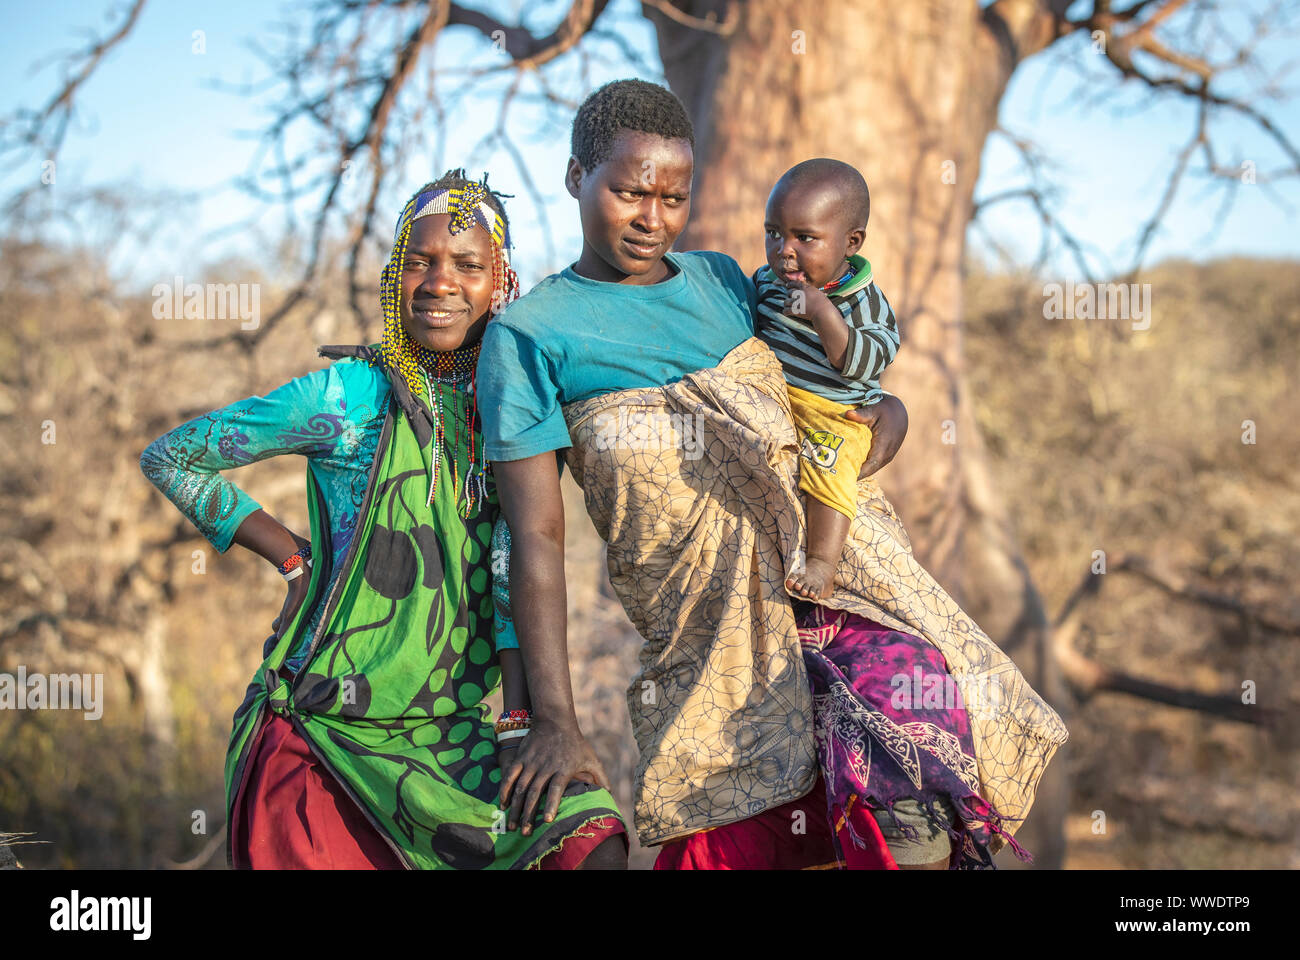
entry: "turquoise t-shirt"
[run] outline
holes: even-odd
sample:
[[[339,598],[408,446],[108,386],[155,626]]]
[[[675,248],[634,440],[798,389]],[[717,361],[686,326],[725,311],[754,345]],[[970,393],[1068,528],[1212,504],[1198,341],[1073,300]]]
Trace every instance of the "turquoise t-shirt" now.
[[[572,445],[561,405],[619,390],[663,386],[697,370],[716,366],[729,351],[754,335],[755,286],[733,258],[719,252],[666,253],[664,259],[677,272],[659,284],[635,285],[595,281],[576,274],[571,267],[546,278],[487,325],[477,369],[477,393],[487,457],[492,460],[519,460]]]

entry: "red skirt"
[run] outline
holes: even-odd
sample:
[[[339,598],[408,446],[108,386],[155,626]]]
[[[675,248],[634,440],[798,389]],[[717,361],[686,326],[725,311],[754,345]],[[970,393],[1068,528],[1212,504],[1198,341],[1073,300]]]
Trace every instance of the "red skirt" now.
[[[663,845],[654,865],[655,870],[723,869],[744,870],[857,869],[898,869],[877,822],[861,804],[851,804],[848,812],[836,807],[828,818],[824,779],[819,775],[812,793],[741,821],[701,831]],[[834,839],[838,835],[846,860],[838,860]],[[846,832],[849,825],[863,845],[851,840]]]
[[[231,826],[232,863],[238,869],[404,869],[403,861],[285,718],[269,713],[251,748],[245,781],[236,800]],[[587,825],[593,836],[573,836],[538,864],[539,869],[575,869],[600,843],[626,832],[617,817],[604,817]]]

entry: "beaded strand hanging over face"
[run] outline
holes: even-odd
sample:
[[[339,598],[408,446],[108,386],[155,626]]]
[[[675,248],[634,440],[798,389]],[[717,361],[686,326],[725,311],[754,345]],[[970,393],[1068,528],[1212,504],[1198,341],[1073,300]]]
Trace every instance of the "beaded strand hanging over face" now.
[[[458,514],[468,519],[487,496],[486,473],[490,466],[477,445],[475,428],[478,422],[476,390],[476,366],[480,348],[479,342],[447,352],[432,351],[411,339],[401,323],[401,275],[413,221],[421,216],[451,213],[450,234],[479,226],[486,230],[492,239],[493,315],[519,296],[519,280],[509,263],[507,227],[504,218],[487,203],[486,175],[482,181],[462,187],[425,189],[410,200],[398,220],[393,251],[381,275],[381,301],[384,317],[384,330],[380,345],[380,362],[406,380],[413,396],[426,398],[435,424],[427,505],[432,504],[436,492],[446,439],[443,387],[448,387],[447,399],[452,409],[453,433],[450,457],[453,489]],[[469,399],[466,420],[468,463],[463,489],[459,475],[460,427],[456,398],[457,387],[468,382]]]

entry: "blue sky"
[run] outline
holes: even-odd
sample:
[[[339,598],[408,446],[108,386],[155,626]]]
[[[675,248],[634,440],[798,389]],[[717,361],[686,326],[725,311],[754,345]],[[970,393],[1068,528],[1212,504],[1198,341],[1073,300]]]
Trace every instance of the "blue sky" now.
[[[267,69],[247,47],[248,41],[268,42],[274,20],[291,19],[303,3],[242,0],[149,3],[133,36],[110,54],[79,98],[78,124],[70,131],[57,171],[55,190],[113,183],[153,190],[195,192],[199,201],[176,204],[165,227],[135,250],[123,271],[140,280],[198,270],[224,253],[265,255],[279,214],[263,217],[264,233],[220,234],[217,229],[259,212],[260,206],[227,185],[246,168],[270,103],[210,87],[257,82]],[[1093,54],[1083,36],[1021,65],[1002,104],[1001,123],[1012,132],[1034,140],[1053,164],[1062,219],[1104,265],[1125,268],[1140,222],[1154,209],[1169,165],[1191,132],[1192,106],[1175,102],[1140,110],[1137,85],[1121,87],[1098,106],[1085,103],[1075,72]],[[1151,247],[1148,262],[1172,256],[1202,259],[1232,254],[1296,257],[1300,254],[1300,182],[1279,183],[1271,193],[1259,185],[1241,187],[1235,206],[1217,234],[1208,237],[1217,203],[1207,197],[1203,181],[1189,180]],[[102,34],[123,9],[121,3],[65,0],[43,4],[6,2],[0,50],[0,114],[45,102],[59,77],[49,55],[83,46],[88,28]],[[567,150],[567,130],[543,126],[520,107],[518,128],[535,136],[522,144],[548,213],[555,257],[546,258],[538,219],[513,166],[502,153],[479,153],[472,169],[493,169],[493,186],[518,196],[512,203],[517,247],[529,252],[519,265],[526,284],[572,260],[580,237],[575,207],[560,186]],[[398,190],[403,196],[436,167],[463,162],[457,151],[489,129],[496,103],[485,99],[454,116],[442,157],[431,147],[411,159],[411,171]],[[1027,203],[1006,203],[989,209],[983,222],[998,241],[1026,262],[1037,252],[1039,222]],[[1261,172],[1279,164],[1281,154],[1245,123],[1227,123],[1218,131],[1222,162],[1254,161]],[[984,153],[978,198],[1024,183],[1015,151],[995,136]],[[445,34],[438,49],[441,64],[487,57],[492,53],[463,29]],[[657,64],[650,25],[637,21],[631,0],[615,0],[624,16],[626,43]],[[1283,130],[1300,139],[1300,99],[1283,105],[1260,104]],[[0,174],[0,194],[40,178],[36,158]],[[594,67],[592,84],[636,72],[616,62]],[[1276,67],[1291,55],[1280,42],[1260,48],[1265,62]],[[1076,274],[1069,258],[1058,254],[1050,269],[1062,277]],[[518,4],[488,1],[479,3],[509,17]],[[193,53],[193,31],[204,30],[205,54]],[[978,231],[970,236],[975,250],[987,249]]]

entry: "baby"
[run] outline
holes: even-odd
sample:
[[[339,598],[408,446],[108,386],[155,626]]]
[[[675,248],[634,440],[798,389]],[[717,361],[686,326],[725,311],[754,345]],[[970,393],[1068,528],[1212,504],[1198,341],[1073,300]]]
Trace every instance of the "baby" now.
[[[771,347],[783,365],[795,425],[802,438],[800,488],[805,496],[807,520],[806,571],[785,581],[788,591],[814,601],[831,596],[834,576],[855,513],[857,477],[871,447],[871,428],[842,416],[848,410],[883,398],[879,378],[900,347],[897,323],[888,302],[873,282],[870,263],[858,253],[863,244],[870,206],[868,187],[858,170],[840,161],[818,157],[795,165],[777,181],[768,199],[765,215],[767,265],[752,275],[758,291],[757,334]]]

